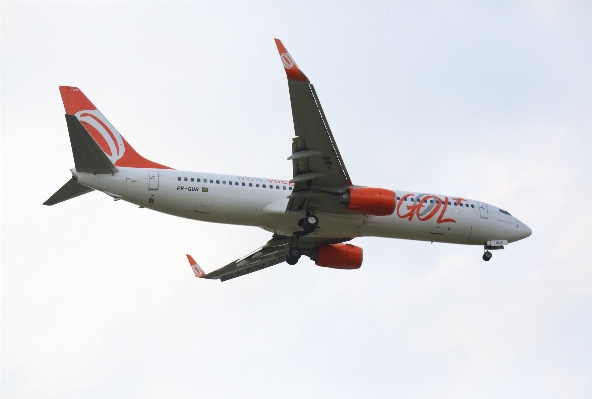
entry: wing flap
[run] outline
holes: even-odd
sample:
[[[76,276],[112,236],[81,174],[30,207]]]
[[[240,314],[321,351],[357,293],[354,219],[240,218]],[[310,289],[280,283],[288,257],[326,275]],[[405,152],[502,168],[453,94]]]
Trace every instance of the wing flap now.
[[[264,246],[244,257],[236,260],[223,267],[205,275],[204,278],[209,279],[218,279],[224,281],[257,271],[283,262],[289,247],[288,243],[284,243],[276,246],[268,246],[269,243]]]
[[[292,155],[311,151],[316,156],[292,157],[294,178],[311,173],[322,175],[316,178],[314,184],[325,186],[350,186],[352,183],[340,153],[312,84],[305,82],[293,80],[289,80],[288,83],[292,108],[293,121],[296,137],[293,142]]]
[[[267,258],[266,260],[250,266],[241,268],[241,269],[233,273],[226,274],[219,279],[223,282],[237,277],[238,277],[258,271],[275,265],[281,263],[285,261],[285,251],[284,253],[271,257]]]

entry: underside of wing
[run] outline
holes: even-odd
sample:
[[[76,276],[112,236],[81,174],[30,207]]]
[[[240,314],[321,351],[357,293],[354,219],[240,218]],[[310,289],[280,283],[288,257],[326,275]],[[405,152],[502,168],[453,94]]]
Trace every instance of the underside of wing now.
[[[315,207],[320,211],[335,213],[349,213],[345,207],[339,203],[340,195],[353,185],[328,123],[313,85],[309,81],[299,68],[282,43],[276,38],[276,44],[287,75],[295,134],[292,144],[292,155],[288,158],[293,164],[293,177],[291,181],[295,185],[286,211],[293,211],[306,210],[311,201],[314,201]]]
[[[198,276],[208,279],[220,279],[222,282],[228,280],[248,274],[279,264],[286,261],[286,256],[291,247],[298,247],[302,254],[314,257],[319,245],[325,245],[339,243],[349,241],[351,238],[327,238],[286,236],[274,235],[265,245],[247,255],[203,276]]]
[[[243,258],[236,260],[225,266],[205,275],[204,278],[209,279],[218,279],[224,281],[245,275],[281,263],[285,261],[285,257],[289,248],[286,244],[285,246],[273,247],[262,247]]]

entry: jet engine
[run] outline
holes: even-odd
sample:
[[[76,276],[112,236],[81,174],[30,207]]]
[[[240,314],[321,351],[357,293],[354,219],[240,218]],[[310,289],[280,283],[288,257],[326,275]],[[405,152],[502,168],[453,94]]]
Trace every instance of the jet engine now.
[[[395,209],[395,193],[389,190],[377,188],[350,188],[343,195],[341,201],[346,207],[349,210],[364,214],[378,216],[384,216],[391,215]]]
[[[359,269],[363,260],[363,252],[362,248],[348,244],[331,244],[329,245],[322,245],[318,247],[318,252],[315,260],[316,265],[336,269]]]

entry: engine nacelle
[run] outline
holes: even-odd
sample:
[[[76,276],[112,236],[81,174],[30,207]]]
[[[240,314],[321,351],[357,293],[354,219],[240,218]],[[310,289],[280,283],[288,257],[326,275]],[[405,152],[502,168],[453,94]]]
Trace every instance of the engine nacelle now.
[[[359,269],[363,260],[363,252],[362,248],[348,244],[332,244],[330,245],[322,245],[318,247],[318,252],[316,261],[316,265],[326,267],[337,269]]]
[[[395,207],[395,193],[389,190],[377,188],[351,188],[343,194],[341,202],[346,205],[346,208],[353,211],[364,214],[378,216],[385,216],[393,214]]]

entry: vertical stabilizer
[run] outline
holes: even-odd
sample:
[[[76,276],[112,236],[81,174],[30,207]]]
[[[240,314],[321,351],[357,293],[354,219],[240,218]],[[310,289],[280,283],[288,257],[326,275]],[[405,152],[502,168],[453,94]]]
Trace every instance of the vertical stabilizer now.
[[[92,137],[113,165],[123,167],[160,169],[171,169],[171,168],[154,162],[147,159],[138,154],[116,129],[95,106],[83,93],[81,90],[75,87],[61,86],[60,91],[67,116],[70,115],[75,117]]]

